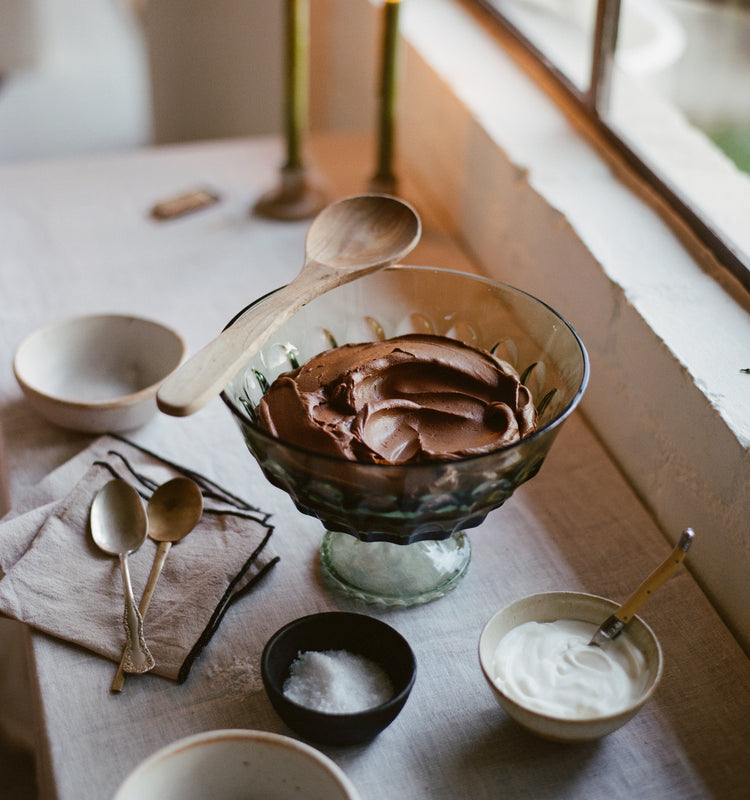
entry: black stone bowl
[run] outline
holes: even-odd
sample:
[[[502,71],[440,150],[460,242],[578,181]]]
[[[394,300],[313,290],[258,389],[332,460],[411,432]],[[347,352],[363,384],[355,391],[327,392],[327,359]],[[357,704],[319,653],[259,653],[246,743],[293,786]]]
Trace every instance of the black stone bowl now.
[[[340,612],[325,612],[304,617],[290,622],[274,634],[267,643],[262,653],[261,670],[264,687],[276,712],[289,727],[305,739],[322,744],[337,745],[350,745],[371,741],[396,718],[406,702],[416,678],[416,659],[407,641],[393,628],[380,620],[363,614]],[[357,713],[327,713],[304,707],[284,695],[283,686],[290,673],[291,664],[303,651],[344,650],[367,658],[379,665],[388,674],[394,689],[394,696],[385,703]]]

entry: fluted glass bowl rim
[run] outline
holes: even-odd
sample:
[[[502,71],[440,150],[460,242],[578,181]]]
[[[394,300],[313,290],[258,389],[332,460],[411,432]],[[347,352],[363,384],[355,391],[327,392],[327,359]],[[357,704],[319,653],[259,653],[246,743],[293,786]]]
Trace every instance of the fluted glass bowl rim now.
[[[432,469],[441,464],[461,464],[475,462],[522,447],[526,448],[530,443],[562,425],[578,405],[588,385],[590,370],[588,353],[579,335],[563,316],[547,303],[528,292],[506,283],[472,273],[438,267],[403,265],[393,265],[381,271],[403,270],[446,273],[462,277],[525,296],[544,307],[562,323],[572,335],[579,348],[583,364],[580,385],[566,407],[544,425],[521,440],[489,452],[465,456],[458,459],[437,459],[429,462],[405,464],[359,463],[360,468],[397,472],[406,469],[413,471]],[[261,428],[247,415],[242,407],[234,403],[225,388],[221,393],[220,397],[230,411],[252,429],[259,439],[275,446],[281,446],[304,456],[335,464],[352,463],[343,457],[319,452],[276,437]],[[225,329],[230,327],[244,314],[284,287],[277,287],[243,307],[226,325]],[[238,373],[247,369],[247,364]]]

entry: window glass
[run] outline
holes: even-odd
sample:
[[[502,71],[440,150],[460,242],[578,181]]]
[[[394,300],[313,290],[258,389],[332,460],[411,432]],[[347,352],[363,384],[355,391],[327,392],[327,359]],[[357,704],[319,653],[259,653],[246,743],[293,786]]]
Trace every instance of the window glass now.
[[[750,118],[750,0],[476,0],[501,23],[525,43],[569,95],[588,114],[596,128],[653,192],[720,262],[750,291]],[[598,74],[591,80],[593,63]],[[706,137],[718,146],[710,147]]]
[[[622,0],[616,61],[625,74],[642,81],[648,89],[655,91],[683,114],[687,120],[711,138],[743,170],[750,173],[750,0]]]
[[[608,108],[601,113],[607,124],[705,227],[715,235],[730,257],[727,264],[749,289],[750,226],[747,221],[750,210],[750,0],[621,0],[620,24]],[[706,136],[713,140],[719,149],[706,147]]]
[[[489,4],[509,22],[562,73],[566,76],[569,81],[582,92],[587,91],[590,81],[594,27],[597,0],[489,0]]]

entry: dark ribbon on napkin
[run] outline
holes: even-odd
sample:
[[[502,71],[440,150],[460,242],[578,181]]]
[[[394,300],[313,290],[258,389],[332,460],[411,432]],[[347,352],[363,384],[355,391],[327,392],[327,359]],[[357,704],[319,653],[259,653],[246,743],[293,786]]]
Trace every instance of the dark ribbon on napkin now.
[[[178,673],[177,682],[182,684],[187,678],[193,664],[213,636],[231,605],[249,593],[278,561],[279,557],[275,556],[268,561],[248,580],[244,580],[248,571],[264,549],[275,529],[269,524],[267,533],[230,583],[200,636],[186,657]],[[239,517],[244,516],[249,519],[258,519],[258,513],[265,525],[270,515],[262,512],[199,473],[162,458],[162,460],[176,471],[195,482],[200,488],[204,499],[217,500],[238,510],[230,512]],[[136,471],[124,455],[110,449],[109,454],[118,457],[133,477],[150,491],[148,495],[136,487],[136,489],[146,501],[159,485],[147,476]],[[137,449],[153,458],[161,458],[154,453],[116,434],[111,435],[116,438]],[[217,508],[204,506],[203,513],[212,514],[228,513]],[[115,478],[120,477],[110,464],[105,462],[94,462],[106,467]]]
[[[60,604],[69,611],[74,603],[59,586],[59,575],[46,587],[38,586],[40,574],[44,579],[46,565],[53,563],[57,550],[71,543],[79,570],[95,570],[100,583],[110,582],[113,588],[104,597],[118,603],[122,598],[108,568],[84,549],[81,539],[87,535],[88,510],[96,492],[111,477],[127,479],[145,501],[161,483],[179,475],[192,479],[199,487],[204,498],[204,516],[194,532],[176,547],[167,564],[181,558],[188,579],[183,586],[171,586],[172,595],[181,595],[200,616],[200,622],[189,616],[187,627],[192,632],[190,640],[178,642],[181,662],[166,665],[160,672],[158,654],[156,672],[181,682],[187,679],[193,664],[213,637],[229,608],[259,585],[279,559],[266,548],[274,530],[269,515],[195,471],[168,460],[120,436],[114,434],[100,439],[79,457],[81,475],[76,473],[71,490],[61,499],[20,515],[12,515],[0,525],[0,560],[7,575],[0,580],[0,610],[58,637],[71,640],[119,661],[121,643],[109,641],[110,629],[98,620],[101,629],[106,627],[105,635],[98,639],[94,633],[88,642],[79,628],[72,630],[65,628],[65,614],[54,614]],[[166,565],[147,618],[146,635],[159,614],[159,594],[168,572]],[[189,579],[191,575],[211,573],[206,580],[207,594],[214,598],[204,606],[201,586]],[[73,571],[70,581],[71,598],[83,576]],[[150,560],[145,553],[139,567],[143,577],[150,568]],[[241,552],[249,542],[253,550],[246,556]],[[163,622],[161,636],[167,637],[170,632]],[[212,549],[214,541],[225,544],[223,549]],[[220,588],[226,574],[228,579],[224,591]],[[173,604],[181,597],[171,596]],[[7,532],[8,547],[2,533]],[[40,511],[47,517],[40,521]],[[54,608],[44,609],[45,602]],[[173,650],[173,641],[166,649]]]

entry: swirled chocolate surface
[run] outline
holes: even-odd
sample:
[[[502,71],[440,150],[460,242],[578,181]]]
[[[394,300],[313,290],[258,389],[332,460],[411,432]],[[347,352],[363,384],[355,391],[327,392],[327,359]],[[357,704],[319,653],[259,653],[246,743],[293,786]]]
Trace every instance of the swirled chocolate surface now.
[[[411,334],[382,341],[343,345],[317,355],[296,370],[277,377],[259,404],[259,423],[275,437],[317,452],[361,462],[398,464],[448,460],[489,452],[524,438],[536,428],[536,413],[530,392],[521,382],[513,367],[483,351],[443,336]]]

